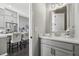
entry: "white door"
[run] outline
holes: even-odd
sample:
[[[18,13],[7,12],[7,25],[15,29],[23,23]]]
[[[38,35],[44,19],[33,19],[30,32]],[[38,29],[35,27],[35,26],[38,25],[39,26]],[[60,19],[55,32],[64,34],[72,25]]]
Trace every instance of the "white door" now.
[[[34,8],[35,10],[35,5],[34,4],[30,4],[30,9],[31,7],[30,12],[30,33],[29,37],[30,35],[29,44],[29,55],[31,56],[35,56],[39,55],[39,49],[38,46],[39,48],[38,43],[38,35],[36,25],[37,25],[36,20],[36,15],[35,17],[36,14]],[[32,38],[31,39],[31,37],[32,37]]]
[[[29,23],[30,21],[29,26],[29,30],[30,28],[29,33],[29,56],[32,56],[32,19],[33,15],[32,10],[32,4],[29,4],[30,10],[30,18]]]
[[[61,32],[64,31],[64,22],[65,16],[64,18],[64,13],[57,13],[59,14],[54,14],[52,22],[52,28],[53,26],[52,30],[53,28],[55,32],[59,32],[57,31]]]
[[[40,51],[39,50],[39,42],[38,35],[45,33],[45,21],[46,11],[46,7],[45,9],[46,5],[41,3],[42,4],[38,3],[40,4],[32,4],[32,11],[31,9],[32,13],[32,16],[31,14],[32,20],[31,19],[32,23],[32,31],[31,29],[32,33],[32,41],[31,39],[32,43],[32,55],[37,56],[38,56]],[[42,7],[41,8],[41,6],[42,6]]]

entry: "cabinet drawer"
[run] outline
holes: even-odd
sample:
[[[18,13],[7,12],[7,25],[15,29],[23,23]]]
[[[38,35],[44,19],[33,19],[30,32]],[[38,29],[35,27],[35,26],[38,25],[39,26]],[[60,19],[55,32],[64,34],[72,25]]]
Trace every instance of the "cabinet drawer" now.
[[[56,46],[56,47],[69,50],[73,50],[73,45],[71,44],[62,42],[50,40],[48,39],[41,39],[41,43],[51,45]]]

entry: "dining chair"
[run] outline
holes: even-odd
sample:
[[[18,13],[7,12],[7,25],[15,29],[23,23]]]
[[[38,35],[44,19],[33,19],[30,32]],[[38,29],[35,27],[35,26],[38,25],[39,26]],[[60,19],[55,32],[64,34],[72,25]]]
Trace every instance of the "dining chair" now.
[[[21,36],[21,47],[24,48],[25,48],[28,43],[27,41],[29,38],[29,34],[27,33],[22,33]]]
[[[12,38],[10,42],[11,42],[10,46],[12,54],[13,53],[15,48],[16,51],[20,51],[18,49],[20,48],[21,36],[21,34],[19,33],[13,33]]]

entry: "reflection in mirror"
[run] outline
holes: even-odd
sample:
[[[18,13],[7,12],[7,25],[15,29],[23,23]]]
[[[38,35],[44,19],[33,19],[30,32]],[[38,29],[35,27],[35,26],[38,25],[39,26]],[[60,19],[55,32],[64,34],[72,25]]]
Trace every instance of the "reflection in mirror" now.
[[[52,32],[53,32],[56,33],[54,32],[60,33],[65,32],[67,29],[67,10],[66,5],[65,7],[52,11],[51,10],[52,20]]]

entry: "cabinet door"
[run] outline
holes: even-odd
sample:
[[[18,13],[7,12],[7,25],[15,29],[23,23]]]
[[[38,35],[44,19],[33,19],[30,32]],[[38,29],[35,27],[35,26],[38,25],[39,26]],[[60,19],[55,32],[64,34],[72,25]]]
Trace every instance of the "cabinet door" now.
[[[75,50],[74,48],[75,56],[79,56],[79,45],[75,45]]]
[[[41,56],[54,56],[54,52],[55,50],[49,46],[44,44],[41,44]]]
[[[66,50],[55,47],[46,45],[45,44],[41,44],[41,56],[73,56],[73,52]]]
[[[65,51],[59,50],[55,50],[55,56],[73,56],[73,53],[69,51]]]

